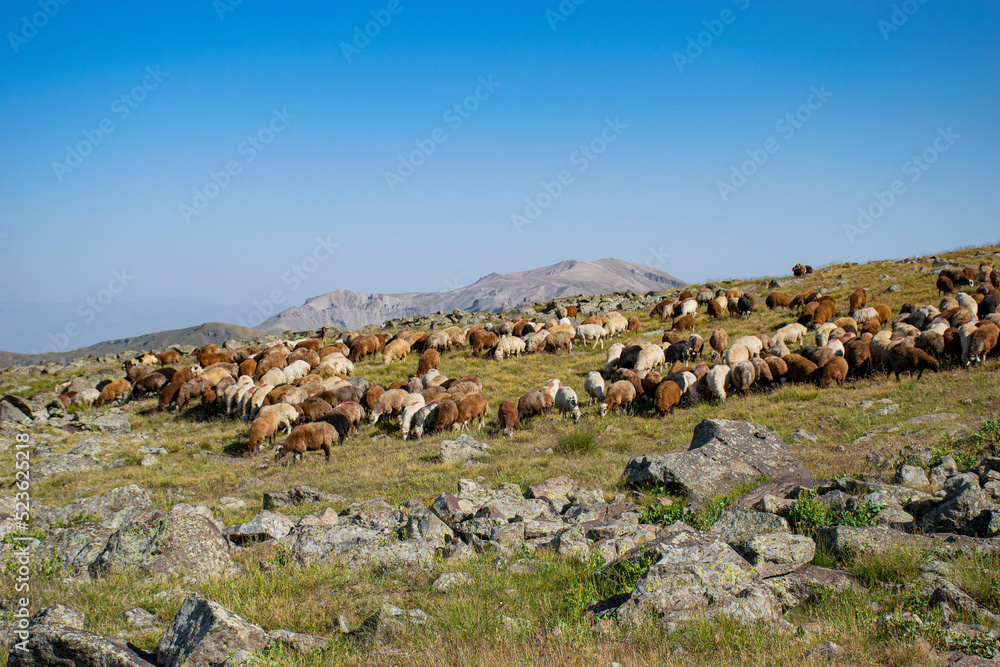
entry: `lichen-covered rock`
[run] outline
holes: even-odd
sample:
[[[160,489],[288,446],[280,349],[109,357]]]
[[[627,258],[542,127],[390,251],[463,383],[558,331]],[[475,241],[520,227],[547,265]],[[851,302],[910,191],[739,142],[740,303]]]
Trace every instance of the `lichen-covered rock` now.
[[[983,491],[979,485],[978,476],[970,473],[955,476],[949,479],[946,488],[947,495],[942,502],[925,514],[922,519],[923,526],[930,531],[953,532],[976,536],[985,534],[990,520],[990,511],[997,508],[988,493]]]
[[[237,544],[281,538],[289,534],[295,525],[294,521],[283,514],[266,511],[261,511],[254,518],[247,522],[230,526],[223,531],[229,540]]]
[[[773,514],[759,511],[727,508],[721,514],[714,524],[709,528],[709,532],[719,535],[721,539],[731,543],[737,540],[768,533],[790,532],[789,524],[783,517]]]
[[[240,649],[252,652],[263,650],[270,641],[266,632],[258,626],[250,623],[216,602],[195,596],[191,596],[184,599],[178,612],[158,644],[156,659],[161,667],[213,667],[225,663],[233,653]]]
[[[305,503],[336,502],[342,502],[346,500],[342,496],[322,492],[317,487],[303,486],[281,491],[263,493],[263,510],[274,510],[283,507],[292,506]]]
[[[46,508],[40,511],[33,521],[33,527],[45,529],[57,523],[66,524],[81,517],[102,521],[125,509],[145,509],[151,506],[152,500],[149,492],[136,485],[117,487],[104,494],[88,497],[62,507],[54,508]]]
[[[371,643],[386,643],[404,638],[411,631],[413,627],[425,624],[428,619],[427,613],[420,609],[403,609],[390,604],[383,604],[378,611],[364,620],[359,628],[353,633],[358,639]]]
[[[726,494],[737,484],[789,474],[810,480],[812,476],[780,438],[764,426],[742,421],[705,419],[696,427],[688,450],[684,452],[652,456],[646,455],[634,457],[628,462],[623,475],[629,483],[638,486],[660,483],[669,489],[706,499]]]
[[[88,470],[106,467],[107,465],[89,456],[64,453],[53,453],[45,456],[33,463],[31,471],[33,478],[41,479],[58,474],[67,474],[84,472]]]
[[[463,434],[454,440],[445,440],[440,443],[440,459],[442,463],[457,463],[472,460],[479,460],[488,456],[490,448],[488,444],[480,442],[470,435]]]
[[[154,663],[147,660],[123,642],[91,633],[84,630],[54,623],[42,623],[29,627],[29,637],[23,651],[15,647],[10,651],[7,667],[50,667],[56,665],[72,665],[100,667],[157,667]]]
[[[790,573],[809,562],[815,554],[815,542],[807,536],[793,535],[787,532],[779,532],[759,535],[730,542],[731,546],[750,563],[762,578],[778,576]]]

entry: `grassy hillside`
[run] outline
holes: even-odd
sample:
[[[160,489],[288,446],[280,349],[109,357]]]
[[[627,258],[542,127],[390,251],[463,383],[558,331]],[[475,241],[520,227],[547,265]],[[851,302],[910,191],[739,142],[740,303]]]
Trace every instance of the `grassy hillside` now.
[[[536,419],[507,438],[497,437],[495,419],[498,405],[556,377],[573,387],[585,402],[584,376],[604,366],[604,352],[575,345],[572,354],[542,354],[499,362],[471,357],[467,349],[443,354],[439,370],[452,378],[471,372],[483,379],[491,423],[479,436],[489,442],[493,453],[481,466],[437,463],[438,443],[453,433],[402,442],[395,420],[363,426],[360,434],[336,449],[331,463],[310,452],[299,465],[273,465],[268,458],[242,456],[249,428],[235,419],[203,417],[200,406],[183,413],[155,413],[152,399],[126,404],[135,436],[112,444],[110,458],[135,457],[138,444],[157,444],[168,450],[158,466],[133,465],[35,482],[32,495],[53,506],[133,482],[151,491],[157,505],[166,509],[183,500],[217,507],[219,497],[230,496],[247,502],[242,511],[216,511],[227,524],[249,519],[261,509],[261,492],[309,484],[352,501],[381,497],[393,504],[413,498],[425,504],[442,492],[454,491],[460,478],[479,478],[490,486],[510,481],[524,486],[567,473],[583,487],[604,489],[608,497],[625,490],[619,477],[630,456],[686,450],[694,426],[704,418],[747,419],[767,426],[789,441],[794,452],[817,477],[872,475],[888,479],[895,464],[913,450],[967,451],[971,457],[983,421],[1000,417],[1000,362],[995,357],[976,369],[943,368],[918,382],[880,375],[821,390],[812,385],[789,385],[720,403],[700,402],[661,418],[645,403],[628,413],[600,417],[596,406],[587,406],[578,425],[553,416]],[[466,564],[442,563],[441,569],[463,568],[473,576],[473,585],[461,594],[440,595],[429,587],[436,573],[366,572],[361,578],[337,566],[282,565],[277,572],[263,573],[258,563],[281,558],[266,544],[245,548],[240,557],[248,572],[232,580],[201,585],[198,589],[253,621],[269,626],[327,635],[341,612],[355,624],[384,601],[423,609],[438,620],[433,629],[420,630],[391,655],[365,653],[345,641],[320,659],[296,655],[272,655],[267,664],[609,664],[798,664],[809,646],[792,633],[708,621],[674,633],[656,627],[630,628],[593,626],[581,616],[584,606],[597,595],[588,575],[595,567],[536,554],[541,575],[524,578],[499,569],[487,558]],[[855,613],[859,605],[902,608],[873,575],[870,588],[795,612],[809,634],[849,647],[849,664],[934,664],[929,648],[908,635],[885,634],[869,621],[876,613]],[[903,303],[938,303],[934,263],[926,258],[826,266],[801,279],[778,277],[786,294],[820,288],[835,298],[841,315],[852,289],[867,287],[871,303],[887,303],[896,314]],[[128,629],[122,612],[140,605],[169,619],[178,602],[152,598],[170,584],[132,583],[117,576],[90,583],[65,583],[52,573],[39,578],[37,606],[60,602],[85,609],[94,631],[109,634]],[[699,311],[697,331],[707,340],[716,325],[727,329],[730,337],[773,330],[796,319],[789,310],[767,311],[762,305],[768,279],[715,283],[721,286],[754,284],[761,301],[750,318],[711,320]],[[388,365],[372,358],[356,364],[355,374],[385,384],[415,373],[417,354]],[[0,389],[25,395],[51,387],[66,376],[11,375],[0,374]],[[976,267],[983,258],[1000,261],[1000,245],[950,252],[939,256],[958,265]],[[659,340],[664,324],[640,312],[641,334]],[[886,399],[900,408],[889,416],[862,407],[862,401]],[[510,630],[499,622],[501,615],[531,619],[530,630]],[[934,423],[915,423],[912,418],[938,411],[955,415]],[[798,427],[817,435],[817,441],[797,443],[789,439]],[[915,576],[905,558],[895,556],[888,569]],[[131,641],[148,648],[160,635],[138,633]],[[53,430],[53,450],[71,443]],[[86,371],[117,370],[118,363],[94,366]],[[2,481],[9,484],[12,467],[5,465]],[[306,506],[291,511],[310,512],[318,507]]]

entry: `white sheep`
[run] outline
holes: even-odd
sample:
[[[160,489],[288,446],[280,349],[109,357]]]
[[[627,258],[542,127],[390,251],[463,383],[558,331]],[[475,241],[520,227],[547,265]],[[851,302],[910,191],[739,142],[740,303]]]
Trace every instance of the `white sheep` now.
[[[969,295],[963,292],[959,292],[955,297],[958,302],[960,307],[966,308],[974,314],[978,312],[978,303]]]
[[[763,348],[763,342],[756,336],[743,336],[736,339],[731,345],[731,347],[741,345],[747,348],[750,357],[759,356]]]
[[[577,394],[573,389],[567,386],[561,386],[556,393],[554,404],[559,411],[560,420],[566,412],[570,413],[575,423],[580,419],[581,414],[578,403]]]
[[[640,350],[635,366],[636,371],[650,370],[654,368],[662,367],[665,363],[665,358],[664,349],[658,345],[653,344],[645,347]]]
[[[748,361],[750,358],[750,353],[746,346],[733,343],[726,351],[724,355],[724,364],[727,368],[741,361]]]
[[[834,339],[827,342],[826,347],[833,349],[836,356],[843,357],[845,352],[843,344],[840,340]]]
[[[584,324],[577,327],[576,332],[576,337],[580,338],[585,343],[590,340],[594,341],[593,349],[597,347],[599,342],[603,351],[603,339],[609,335],[606,327],[596,324]]]
[[[972,322],[958,327],[958,334],[961,346],[961,358],[963,365],[969,364],[969,355],[972,336],[979,327],[977,322]]]
[[[729,376],[731,372],[730,366],[722,364],[715,366],[708,372],[706,382],[708,390],[711,396],[721,401],[725,401],[726,397],[726,389],[729,383]]]
[[[269,384],[261,384],[253,393],[250,400],[249,408],[251,418],[255,418],[259,413],[267,396],[274,387]]]
[[[549,334],[548,330],[542,329],[542,330],[534,332],[523,337],[526,344],[525,353],[530,354],[539,352],[544,350],[545,340]]]
[[[591,403],[603,401],[604,397],[605,384],[603,376],[597,371],[591,371],[586,375],[584,387],[586,392],[591,398]]]
[[[608,348],[606,355],[605,375],[610,376],[617,367],[622,352],[626,346],[620,343],[615,343]]]
[[[311,370],[311,366],[304,360],[300,359],[290,364],[283,369],[284,378],[285,384],[290,384],[303,377],[310,374]]]
[[[619,335],[624,335],[627,329],[628,323],[626,319],[620,316],[610,318],[604,327],[606,330],[609,338]]]
[[[835,323],[827,322],[817,327],[815,335],[817,346],[825,346],[829,340],[831,332],[832,332],[837,328]]]
[[[286,425],[288,435],[291,431],[291,425],[297,421],[299,416],[298,412],[294,406],[283,402],[261,407],[257,415],[259,417],[269,414],[275,414],[279,415],[280,421]]]
[[[341,376],[347,377],[354,373],[354,364],[345,356],[340,352],[335,352],[323,357],[317,370],[322,374]]]
[[[782,343],[786,345],[798,342],[801,346],[804,340],[804,337],[807,332],[807,328],[801,324],[796,322],[784,326],[778,329],[772,337],[772,344]]]
[[[417,412],[426,405],[423,395],[416,393],[411,393],[403,401],[401,416],[401,434],[404,441],[408,438],[412,421]]]
[[[282,368],[271,368],[258,380],[262,384],[271,384],[275,386],[282,384],[286,384],[285,375]],[[240,379],[242,382],[242,377]]]
[[[693,298],[689,298],[675,305],[674,312],[675,316],[682,316],[688,314],[694,315],[697,311],[698,302]]]
[[[494,358],[499,361],[507,357],[515,356],[518,357],[526,350],[526,344],[524,340],[518,337],[512,336],[503,336],[497,344],[494,354]]]

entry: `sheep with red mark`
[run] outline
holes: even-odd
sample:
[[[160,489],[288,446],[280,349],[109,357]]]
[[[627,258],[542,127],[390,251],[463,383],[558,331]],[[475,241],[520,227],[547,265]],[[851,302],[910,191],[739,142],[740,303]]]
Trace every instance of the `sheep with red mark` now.
[[[637,395],[635,385],[631,382],[627,380],[620,380],[615,382],[609,387],[601,404],[600,411],[601,417],[605,416],[607,412],[616,408],[626,409],[631,406]]]
[[[410,393],[403,402],[400,420],[401,436],[405,441],[409,436],[413,420],[418,411],[426,405],[426,401],[422,395],[418,393]]]

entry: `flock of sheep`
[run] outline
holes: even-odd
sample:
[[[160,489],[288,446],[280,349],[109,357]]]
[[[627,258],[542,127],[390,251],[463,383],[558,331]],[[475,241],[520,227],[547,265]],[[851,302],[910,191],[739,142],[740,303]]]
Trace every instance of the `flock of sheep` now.
[[[638,332],[640,320],[613,312],[576,321],[576,308],[568,306],[546,321],[517,321],[423,332],[404,330],[391,335],[351,333],[329,345],[320,340],[275,341],[264,346],[221,348],[210,344],[193,352],[198,363],[175,370],[182,357],[174,349],[127,361],[126,376],[91,388],[79,377],[57,388],[67,402],[97,405],[155,395],[159,409],[183,410],[197,398],[208,412],[237,416],[250,423],[247,451],[251,455],[282,431],[288,434],[276,451],[275,459],[321,449],[329,460],[331,447],[358,430],[364,421],[394,420],[403,439],[421,437],[424,433],[484,426],[489,407],[480,378],[470,375],[450,379],[438,370],[442,352],[468,346],[472,355],[502,360],[527,354],[572,352],[573,341],[594,347]],[[812,289],[793,296],[773,292],[765,298],[765,307],[797,313],[794,321],[772,332],[730,339],[725,329],[715,328],[707,343],[695,332],[684,337],[678,332],[693,329],[700,309],[710,317],[749,315],[758,299],[737,287],[717,292],[705,289],[656,304],[649,316],[673,323],[659,343],[641,335],[609,345],[604,367],[586,373],[583,390],[602,415],[647,401],[659,415],[672,413],[676,405],[699,400],[725,401],[728,396],[789,382],[811,382],[821,387],[882,370],[895,374],[937,371],[945,358],[958,365],[974,365],[999,352],[1000,316],[996,312],[1000,270],[985,262],[978,270],[945,268],[938,275],[937,287],[945,296],[937,306],[904,304],[895,318],[887,304],[869,304],[867,290],[858,288],[847,297],[846,315],[837,318],[838,306],[832,298]],[[578,421],[582,413],[576,390],[555,378],[513,400],[502,401],[496,413],[502,435],[553,409]],[[379,356],[387,365],[420,351],[416,373],[383,387],[354,374],[356,361]],[[795,271],[812,272],[798,264]]]

